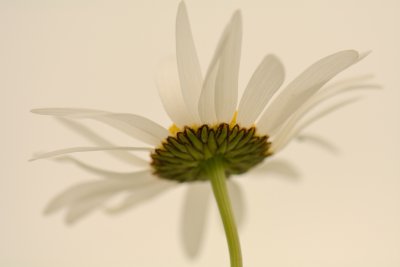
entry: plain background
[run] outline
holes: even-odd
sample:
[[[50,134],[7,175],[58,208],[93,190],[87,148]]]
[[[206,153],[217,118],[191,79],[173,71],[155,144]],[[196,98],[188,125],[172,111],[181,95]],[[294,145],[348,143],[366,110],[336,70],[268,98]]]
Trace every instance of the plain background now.
[[[53,196],[72,184],[97,178],[69,164],[61,164],[51,160],[28,163],[31,153],[91,143],[49,118],[31,115],[29,109],[43,107],[82,107],[142,114],[168,127],[170,122],[162,108],[154,81],[154,73],[159,61],[174,53],[174,27],[177,1],[168,0],[136,1],[21,1],[1,0],[0,5],[0,110],[1,131],[0,206],[0,265],[12,267],[81,266],[89,267],[118,266],[228,266],[228,254],[215,205],[211,204],[203,246],[196,260],[187,259],[181,247],[179,234],[185,190],[183,186],[123,214],[111,217],[95,212],[76,225],[66,226],[61,213],[47,218],[43,213],[44,207]],[[329,143],[317,146],[315,142],[294,142],[276,158],[290,162],[292,169],[287,175],[275,172],[250,173],[237,178],[246,198],[246,224],[240,231],[245,266],[304,267],[400,266],[400,171],[399,158],[400,70],[399,1],[345,0],[335,1],[204,1],[188,0],[187,4],[201,64],[205,71],[220,33],[234,10],[239,8],[243,11],[244,30],[240,85],[241,91],[264,54],[274,53],[284,61],[288,80],[319,58],[342,49],[373,50],[372,54],[340,77],[371,73],[375,75],[373,82],[383,85],[384,90],[357,93],[364,98],[357,103],[333,114],[307,129],[306,133]],[[81,157],[111,169],[132,170],[128,164],[121,164],[99,153]],[[93,125],[98,131],[107,135],[120,145],[132,145],[131,140],[104,127]]]

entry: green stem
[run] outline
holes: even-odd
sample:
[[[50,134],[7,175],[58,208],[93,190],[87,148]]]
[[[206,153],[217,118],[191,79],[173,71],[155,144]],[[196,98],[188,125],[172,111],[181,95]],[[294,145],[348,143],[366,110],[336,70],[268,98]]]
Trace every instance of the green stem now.
[[[231,267],[242,267],[242,258],[240,245],[238,233],[234,218],[226,184],[226,179],[225,170],[222,162],[217,159],[214,159],[209,161],[206,167],[206,172],[211,182],[215,198],[219,209],[225,232],[227,240],[230,256]]]

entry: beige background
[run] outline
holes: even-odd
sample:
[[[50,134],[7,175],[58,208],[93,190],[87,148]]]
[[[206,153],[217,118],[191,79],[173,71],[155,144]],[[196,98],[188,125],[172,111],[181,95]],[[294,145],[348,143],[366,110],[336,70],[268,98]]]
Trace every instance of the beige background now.
[[[61,164],[54,161],[26,162],[32,153],[77,145],[90,145],[88,141],[49,118],[28,114],[32,107],[83,107],[142,114],[166,126],[170,123],[162,109],[154,81],[154,72],[159,60],[174,52],[174,24],[177,1],[154,0],[150,1],[21,1],[1,0],[0,5],[0,119],[1,123],[0,218],[0,266],[18,267],[75,266],[228,266],[228,256],[215,205],[212,205],[202,250],[195,261],[188,259],[181,248],[179,230],[185,190],[183,186],[119,216],[108,217],[98,211],[71,228],[63,224],[62,213],[47,218],[41,214],[49,199],[67,186],[96,177],[68,164]],[[318,58],[342,49],[373,50],[372,55],[343,75],[374,73],[376,82],[384,85],[384,91],[366,92],[362,101],[336,113],[307,129],[307,133],[328,140],[330,148],[305,142],[294,142],[276,158],[292,163],[292,170],[286,175],[275,172],[251,173],[238,178],[246,198],[247,221],[240,232],[245,266],[306,267],[400,266],[400,178],[399,155],[400,70],[399,1],[376,1],[236,1],[188,0],[187,4],[203,70],[207,66],[220,33],[233,10],[239,7],[243,11],[244,37],[240,82],[242,90],[262,56],[267,53],[276,53],[285,63],[288,80]],[[131,170],[129,166],[97,152],[80,158],[118,170]],[[92,125],[120,145],[135,145],[131,140],[106,128]]]

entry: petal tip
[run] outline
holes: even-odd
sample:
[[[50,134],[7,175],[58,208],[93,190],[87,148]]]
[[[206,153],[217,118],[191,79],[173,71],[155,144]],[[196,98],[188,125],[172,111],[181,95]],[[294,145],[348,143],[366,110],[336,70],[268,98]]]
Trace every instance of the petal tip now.
[[[372,53],[372,50],[369,50],[359,53],[359,59],[357,60],[361,61],[362,60],[370,54]]]
[[[177,17],[183,16],[187,16],[187,9],[185,1],[180,1],[179,5],[178,6]]]
[[[231,19],[231,23],[239,24],[241,28],[242,22],[242,13],[240,9],[236,9],[238,10],[235,10],[233,14]]]
[[[43,115],[45,115],[44,110],[44,109],[39,108],[37,109],[31,109],[30,112],[34,114]]]

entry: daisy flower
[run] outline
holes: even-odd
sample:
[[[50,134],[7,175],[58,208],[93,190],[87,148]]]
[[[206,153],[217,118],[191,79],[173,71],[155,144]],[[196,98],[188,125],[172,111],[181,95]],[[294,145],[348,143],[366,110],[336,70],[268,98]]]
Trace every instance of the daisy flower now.
[[[265,56],[250,79],[242,96],[238,102],[238,78],[241,54],[242,20],[240,11],[235,12],[224,30],[207,71],[203,77],[193,40],[185,3],[181,2],[178,8],[176,23],[176,55],[175,68],[166,68],[158,74],[159,93],[166,112],[172,120],[171,126],[167,129],[152,121],[139,115],[86,109],[58,108],[34,109],[34,113],[68,119],[65,123],[75,123],[71,120],[89,119],[101,122],[119,130],[149,145],[145,147],[119,147],[110,145],[95,147],[81,147],[69,148],[36,155],[33,160],[59,156],[75,152],[98,151],[145,151],[150,155],[146,170],[125,174],[106,172],[75,161],[90,171],[114,178],[81,184],[69,189],[54,199],[47,208],[48,213],[63,208],[68,208],[67,220],[73,221],[107,202],[112,196],[124,192],[128,194],[123,204],[115,209],[123,209],[137,203],[138,198],[150,198],[155,192],[160,193],[177,184],[204,181],[211,184],[225,230],[231,259],[231,266],[243,266],[238,235],[226,183],[232,176],[245,173],[269,157],[279,152],[308,125],[334,110],[352,102],[353,99],[328,107],[305,120],[304,117],[319,104],[343,92],[355,89],[376,88],[376,85],[364,83],[365,77],[343,81],[335,84],[326,85],[333,77],[361,60],[365,55],[352,50],[341,51],[323,58],[313,64],[282,89],[280,89],[284,81],[284,68],[279,59],[274,55]],[[136,188],[152,188],[151,194],[144,193]],[[139,158],[132,158],[133,163]]]

